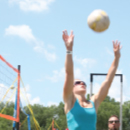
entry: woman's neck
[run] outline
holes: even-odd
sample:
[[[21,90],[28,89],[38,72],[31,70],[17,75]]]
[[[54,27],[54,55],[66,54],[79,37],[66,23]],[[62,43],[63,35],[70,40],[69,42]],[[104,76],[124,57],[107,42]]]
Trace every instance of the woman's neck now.
[[[75,94],[75,97],[80,101],[78,102],[82,102],[86,101],[85,95],[81,95]]]

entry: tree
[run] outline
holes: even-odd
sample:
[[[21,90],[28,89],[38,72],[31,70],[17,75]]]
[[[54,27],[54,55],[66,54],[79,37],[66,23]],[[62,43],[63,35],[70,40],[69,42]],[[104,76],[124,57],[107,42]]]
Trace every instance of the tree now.
[[[123,117],[123,130],[130,130],[130,101],[128,101],[124,103],[123,108],[123,115],[122,113]]]
[[[65,116],[64,109],[64,103],[62,102],[60,102],[58,106],[53,105],[49,107],[46,107],[42,105],[38,104],[31,105],[34,115],[40,126],[41,130],[47,130],[51,124],[53,119],[54,119],[55,123],[59,126],[61,130],[65,130],[67,127],[66,114]],[[98,110],[97,119],[97,130],[107,130],[108,124],[108,120],[111,115],[115,115],[119,116],[119,113],[120,103],[115,101],[115,99],[108,96],[107,96],[103,102],[101,104]],[[130,101],[128,101],[123,104],[123,130],[130,130]],[[12,128],[12,121],[4,119],[5,118],[0,118],[0,130],[11,130]],[[13,116],[14,106],[14,104],[13,103],[9,103],[5,109],[3,114],[7,114]],[[21,124],[26,118],[26,116],[21,110],[20,112],[20,120]],[[27,121],[28,120],[26,120],[21,127],[21,129],[19,130],[28,130]],[[31,130],[35,130],[36,129],[34,121],[32,115],[31,116]],[[24,109],[25,110],[27,114],[31,114],[27,106],[25,106]],[[0,107],[0,111],[2,110],[5,104],[1,102]],[[89,95],[87,95],[87,99],[89,99]],[[55,128],[59,128],[56,126],[55,124]]]

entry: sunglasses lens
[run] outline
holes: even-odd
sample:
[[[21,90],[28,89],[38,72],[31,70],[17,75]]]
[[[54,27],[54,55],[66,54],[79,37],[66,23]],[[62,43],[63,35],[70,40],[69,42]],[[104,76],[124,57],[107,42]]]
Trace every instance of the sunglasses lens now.
[[[109,121],[110,124],[114,123],[112,122],[119,123],[119,121],[118,121]]]
[[[77,81],[73,84],[77,85],[81,83],[80,81]]]
[[[87,83],[83,82],[85,86],[87,85],[85,84]]]
[[[81,84],[81,82],[83,83],[82,84],[86,86],[85,82],[82,81],[76,81],[74,84],[75,85]]]

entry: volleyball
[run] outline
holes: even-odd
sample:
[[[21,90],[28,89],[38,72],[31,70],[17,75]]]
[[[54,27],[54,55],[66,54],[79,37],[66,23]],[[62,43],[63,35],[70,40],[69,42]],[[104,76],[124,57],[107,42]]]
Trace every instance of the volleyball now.
[[[88,16],[87,21],[89,27],[96,32],[102,32],[106,30],[106,28],[107,30],[110,24],[110,21],[108,16],[106,12],[102,10],[98,9],[99,10],[95,10]]]

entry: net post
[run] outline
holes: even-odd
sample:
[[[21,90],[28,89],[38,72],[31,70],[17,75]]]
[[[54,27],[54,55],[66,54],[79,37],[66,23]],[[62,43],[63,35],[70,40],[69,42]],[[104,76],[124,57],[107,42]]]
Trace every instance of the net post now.
[[[123,76],[124,75],[120,74],[120,80],[121,84],[120,91],[120,130],[122,130],[122,107],[123,101],[122,103],[123,99],[123,96],[122,98],[123,94]]]
[[[92,95],[92,91],[93,85],[93,74],[90,74],[90,96],[89,99]]]
[[[17,101],[17,127],[16,125],[17,129],[18,130],[19,130],[19,123],[20,119],[19,121],[20,113],[20,75],[21,67],[22,66],[18,65],[18,88]]]
[[[115,74],[115,76],[120,76],[121,87],[120,88],[120,113],[119,111],[120,115],[120,128],[118,129],[122,130],[122,106],[123,102],[122,104],[123,100],[123,95],[122,97],[123,93],[123,74]],[[108,74],[98,73],[93,73],[89,75],[91,76],[90,79],[91,85],[90,83],[91,87],[90,85],[91,89],[90,87],[91,91],[90,89],[90,95],[92,92],[92,84],[93,80],[92,76],[97,75],[104,76]],[[91,81],[92,81],[92,82],[91,83]]]

